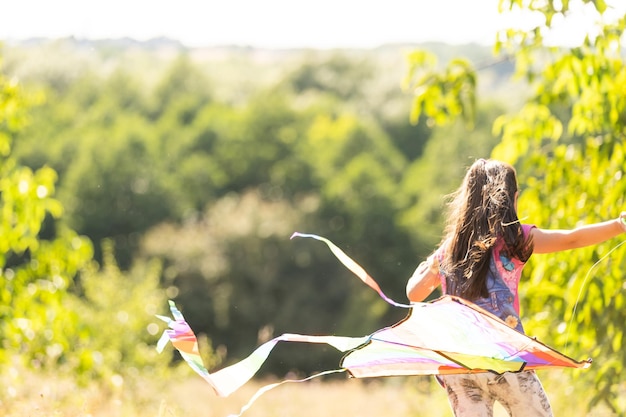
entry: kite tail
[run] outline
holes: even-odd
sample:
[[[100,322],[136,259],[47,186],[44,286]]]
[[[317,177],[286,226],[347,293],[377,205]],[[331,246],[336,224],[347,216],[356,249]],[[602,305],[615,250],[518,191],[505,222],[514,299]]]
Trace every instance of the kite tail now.
[[[169,304],[173,319],[162,316],[156,316],[168,324],[169,328],[164,331],[157,345],[157,351],[162,352],[166,344],[170,341],[190,367],[208,383],[220,397],[226,397],[248,382],[258,371],[278,342],[283,341],[314,343],[324,343],[332,346],[342,352],[354,349],[368,342],[370,336],[361,337],[321,336],[315,336],[292,334],[284,334],[269,341],[258,347],[250,356],[239,362],[215,372],[211,373],[207,370],[199,353],[197,338],[179,310],[170,299]],[[376,291],[388,303],[395,306],[407,308],[412,308],[412,305],[397,303],[385,295],[376,282],[366,271],[329,240],[314,234],[305,234],[296,232],[291,237],[304,237],[313,238],[324,242],[338,259],[352,272],[360,278],[363,282]],[[342,370],[329,372],[338,372]]]
[[[331,251],[338,259],[345,266],[358,277],[367,285],[373,289],[388,303],[397,307],[408,308],[412,308],[413,306],[409,304],[398,303],[387,296],[383,292],[376,281],[366,272],[364,268],[357,263],[329,240],[318,235],[295,232],[290,238],[299,237],[312,238],[324,242],[329,247]]]
[[[157,351],[161,353],[168,341],[179,351],[182,357],[195,372],[211,385],[218,396],[227,397],[246,383],[255,375],[267,358],[276,344],[281,341],[316,343],[325,343],[343,352],[353,349],[367,342],[369,337],[314,336],[294,334],[284,334],[261,345],[250,355],[241,361],[215,372],[211,373],[207,370],[199,353],[197,338],[179,310],[170,299],[169,306],[174,319],[162,316],[156,316],[166,322],[170,329],[164,331],[157,345]],[[341,372],[341,369],[328,372]]]

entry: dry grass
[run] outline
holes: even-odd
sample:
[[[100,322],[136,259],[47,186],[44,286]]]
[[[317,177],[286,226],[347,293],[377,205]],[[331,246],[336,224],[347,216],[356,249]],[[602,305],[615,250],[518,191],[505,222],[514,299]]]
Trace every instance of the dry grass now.
[[[2,379],[0,397],[0,416],[17,417],[178,417],[186,416],[223,417],[238,413],[261,386],[273,381],[251,382],[228,398],[217,397],[206,383],[196,376],[184,372],[185,376],[173,376],[167,379],[141,378],[123,382],[117,377],[108,383],[79,386],[70,378],[29,374]],[[388,378],[367,380],[339,379],[282,385],[262,395],[243,416],[247,417],[352,417],[408,416],[451,417],[445,392],[428,377]],[[577,395],[566,371],[555,371],[541,377],[551,398],[556,416],[579,417],[616,417],[606,410],[598,409],[587,415],[584,395]],[[498,408],[494,417],[506,417],[505,410]]]

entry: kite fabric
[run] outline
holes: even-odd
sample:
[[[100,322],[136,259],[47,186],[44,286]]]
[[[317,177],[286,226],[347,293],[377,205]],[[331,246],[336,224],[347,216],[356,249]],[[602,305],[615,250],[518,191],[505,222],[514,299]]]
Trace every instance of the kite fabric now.
[[[344,265],[385,300],[392,305],[410,309],[407,317],[394,325],[381,329],[364,337],[317,336],[294,334],[283,334],[261,345],[248,357],[232,365],[211,373],[206,368],[199,353],[196,336],[173,301],[168,301],[173,318],[157,316],[169,325],[156,346],[161,353],[168,341],[179,351],[182,357],[214,390],[220,397],[226,397],[241,387],[255,375],[278,342],[299,342],[328,344],[341,352],[347,352],[341,360],[339,369],[326,371],[301,380],[288,380],[262,387],[236,416],[241,415],[261,394],[285,382],[300,382],[331,373],[346,372],[352,377],[359,378],[418,375],[436,375],[487,372],[501,373],[557,367],[586,368],[590,366],[591,360],[576,361],[551,348],[535,339],[517,331],[494,315],[466,300],[447,295],[431,302],[407,304],[397,303],[386,296],[375,281],[364,269],[330,241],[317,235],[294,233],[292,237],[310,237],[324,242]]]
[[[547,346],[539,341],[513,329],[496,316],[469,302],[457,297],[444,296],[430,303],[416,303],[406,318],[393,326],[379,330],[371,335],[368,342],[345,355],[340,365],[353,376],[359,378],[386,376],[448,374],[487,372],[501,373],[555,367],[588,368],[592,360],[576,361]]]

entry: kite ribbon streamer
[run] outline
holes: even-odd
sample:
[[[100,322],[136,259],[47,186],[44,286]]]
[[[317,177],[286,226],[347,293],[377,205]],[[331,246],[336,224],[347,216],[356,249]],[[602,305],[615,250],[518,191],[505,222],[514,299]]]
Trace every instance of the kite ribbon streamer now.
[[[411,308],[413,305],[399,303],[386,296],[377,283],[364,269],[347,255],[338,247],[329,240],[318,235],[295,232],[290,238],[299,237],[312,238],[324,242],[338,259],[341,262],[367,285],[376,291],[385,301],[394,306],[406,308]]]
[[[315,343],[325,343],[342,352],[353,349],[365,343],[369,337],[314,336],[295,334],[284,334],[261,345],[250,355],[241,361],[213,373],[209,373],[205,367],[199,352],[196,336],[172,300],[168,302],[174,319],[162,316],[157,316],[168,324],[170,330],[165,330],[157,345],[157,351],[161,352],[169,340],[193,370],[209,383],[217,394],[222,397],[226,397],[238,389],[253,377],[267,358],[276,344],[281,341]]]

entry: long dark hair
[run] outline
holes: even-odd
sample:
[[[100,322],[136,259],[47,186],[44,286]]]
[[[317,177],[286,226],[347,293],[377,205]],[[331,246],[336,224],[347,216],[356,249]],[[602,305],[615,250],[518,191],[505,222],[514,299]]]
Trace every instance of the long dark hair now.
[[[450,196],[446,229],[442,244],[446,245],[445,254],[441,267],[446,277],[447,293],[471,300],[487,296],[486,279],[494,246],[499,239],[503,239],[504,243],[503,251],[507,256],[525,261],[530,257],[533,248],[531,238],[524,236],[516,211],[516,194],[518,190],[516,172],[511,165],[499,161],[479,159],[472,164],[458,190]]]

